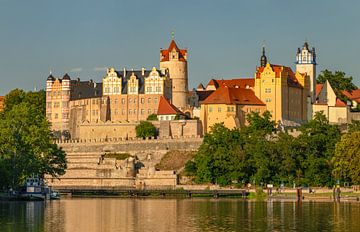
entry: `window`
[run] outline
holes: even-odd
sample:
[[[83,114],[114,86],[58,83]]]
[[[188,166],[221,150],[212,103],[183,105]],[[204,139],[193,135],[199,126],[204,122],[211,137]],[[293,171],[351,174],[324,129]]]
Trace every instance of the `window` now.
[[[68,107],[68,102],[64,101],[62,103],[63,108],[64,107]]]
[[[132,113],[132,109],[129,109],[129,115],[133,114]]]
[[[145,114],[144,113],[144,109],[141,109],[141,115]]]
[[[271,88],[265,88],[265,93],[271,93]]]
[[[161,87],[159,86],[156,87],[156,92],[161,92]]]
[[[151,103],[151,98],[148,98],[148,103]]]
[[[58,114],[56,112],[55,117],[55,119],[58,119]]]
[[[147,87],[147,92],[152,92],[152,87]]]
[[[132,101],[131,97],[130,99],[129,97],[129,103],[133,102]]]
[[[125,100],[126,99],[122,98],[122,104],[125,104]]]
[[[137,110],[135,108],[134,110],[134,114],[136,115],[137,114]]]
[[[213,112],[213,107],[211,105],[209,108],[209,112]]]
[[[118,104],[118,99],[116,98],[114,102],[116,104]]]
[[[157,104],[158,102],[158,98],[154,98],[154,103]]]
[[[234,107],[231,107],[231,111],[234,112]]]
[[[218,112],[221,112],[221,107],[218,107]]]
[[[138,99],[134,98],[134,104],[136,104],[137,100]]]
[[[229,112],[231,111],[231,107],[229,105],[227,108],[228,113]]]
[[[144,98],[141,98],[141,104],[145,103],[144,102]]]
[[[51,113],[48,113],[47,116],[48,119],[51,119],[51,115],[52,117]]]
[[[47,108],[51,108],[52,107],[52,103],[50,102],[47,103]]]
[[[122,109],[122,115],[126,114],[125,113],[125,109]]]
[[[270,98],[266,98],[265,101],[267,102],[271,102],[273,100]]]
[[[148,114],[151,114],[151,109],[148,109]]]
[[[115,115],[119,114],[118,113],[118,109],[115,109]]]

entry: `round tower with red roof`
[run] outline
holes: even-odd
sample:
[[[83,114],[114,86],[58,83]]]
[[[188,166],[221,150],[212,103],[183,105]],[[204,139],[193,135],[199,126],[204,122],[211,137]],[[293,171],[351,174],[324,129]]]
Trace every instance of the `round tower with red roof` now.
[[[187,49],[179,49],[173,38],[171,42],[167,49],[160,49],[160,69],[164,69],[168,70],[170,78],[172,82],[172,88],[171,93],[172,91],[171,103],[177,107],[177,108],[182,109],[186,108],[187,104],[188,82],[187,56]]]

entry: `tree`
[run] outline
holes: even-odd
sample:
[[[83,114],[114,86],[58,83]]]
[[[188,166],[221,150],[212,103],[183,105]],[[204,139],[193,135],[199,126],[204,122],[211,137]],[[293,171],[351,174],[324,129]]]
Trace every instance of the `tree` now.
[[[200,183],[216,183],[220,185],[227,185],[234,181],[240,181],[247,178],[245,169],[247,168],[246,161],[246,157],[240,146],[241,141],[240,131],[236,129],[231,130],[225,127],[223,123],[221,124],[216,124],[211,128],[210,133],[205,135],[203,142],[195,156],[195,165],[191,165],[196,167],[196,181]]]
[[[66,156],[64,151],[59,148],[53,142],[53,138],[49,128],[50,126],[43,113],[45,111],[39,110],[43,104],[30,101],[30,98],[26,99],[27,94],[19,100],[18,96],[23,96],[22,91],[16,90],[17,94],[13,91],[5,97],[5,107],[4,114],[1,115],[0,126],[0,187],[6,187],[11,186],[15,187],[21,185],[26,178],[33,174],[41,176],[49,174],[55,177],[65,174],[66,164]],[[36,93],[31,93],[32,97],[36,97]],[[11,99],[13,95],[17,100]]]
[[[351,133],[345,134],[341,137],[341,141],[336,144],[335,155],[332,160],[334,167],[332,173],[336,179],[353,182],[351,183],[356,184],[360,184],[360,131],[355,131]]]
[[[321,83],[324,84],[328,80],[330,84],[334,90],[336,95],[342,100],[346,102],[347,101],[349,100],[346,96],[342,94],[342,90],[343,92],[345,90],[350,92],[357,89],[356,85],[352,83],[354,77],[350,76],[346,76],[345,72],[339,71],[335,71],[333,74],[333,72],[326,69],[325,69],[318,75],[317,79],[317,83]]]
[[[334,155],[335,147],[336,143],[340,140],[340,132],[337,126],[329,124],[328,120],[322,112],[317,112],[312,120],[311,120],[300,128],[301,134],[294,145],[295,150],[300,163],[300,169],[297,175],[302,178],[302,183],[315,186],[330,186],[334,183],[331,177],[331,171],[332,169],[331,160]]]
[[[254,112],[254,111],[247,115],[247,120],[249,124],[247,128],[247,129],[249,132],[253,132],[257,131],[258,132],[262,132],[266,134],[268,134],[272,133],[275,129],[276,124],[275,121],[271,120],[272,115],[271,114],[269,111],[265,111],[261,116],[259,112]]]
[[[351,124],[348,125],[348,129],[349,133],[357,131],[360,131],[360,121],[357,121],[353,120]]]
[[[157,121],[158,119],[156,114],[150,114],[147,118],[148,121]]]
[[[137,125],[135,129],[136,129],[136,136],[139,137],[143,138],[148,137],[156,137],[157,135],[157,130],[155,126],[150,122],[146,121],[141,121],[139,125]]]

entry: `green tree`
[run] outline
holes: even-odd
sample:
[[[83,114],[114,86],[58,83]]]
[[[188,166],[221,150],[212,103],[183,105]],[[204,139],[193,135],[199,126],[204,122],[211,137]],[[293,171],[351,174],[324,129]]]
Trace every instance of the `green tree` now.
[[[357,121],[353,120],[351,124],[348,125],[348,129],[349,133],[357,131],[360,131],[360,121]]]
[[[331,177],[331,171],[332,169],[331,160],[334,155],[335,147],[336,143],[340,140],[340,132],[337,126],[329,124],[328,120],[322,112],[317,112],[312,120],[311,120],[300,128],[301,132],[294,146],[295,150],[297,153],[297,158],[300,162],[300,169],[297,175],[302,178],[302,183],[314,186],[329,186],[333,184],[333,181]]]
[[[44,113],[41,109],[43,104],[39,103],[35,100],[31,102],[31,99],[42,99],[42,93],[27,93],[23,94],[21,90],[15,90],[5,97],[5,105],[4,114],[1,115],[0,126],[0,187],[19,186],[29,175],[33,174],[42,176],[48,174],[56,177],[65,173],[66,165],[66,157],[64,152],[53,143],[53,138],[49,128],[49,123],[46,119]],[[11,99],[12,95],[16,99]]]
[[[276,124],[275,121],[271,120],[272,115],[271,114],[269,111],[265,111],[261,116],[259,112],[254,112],[254,111],[247,115],[247,120],[249,124],[246,128],[247,131],[251,133],[254,132],[261,132],[267,134],[268,134],[272,133],[275,129]]]
[[[205,135],[203,142],[195,156],[196,176],[197,182],[204,183],[216,183],[222,185],[227,185],[231,183],[231,181],[240,181],[247,178],[245,169],[247,168],[246,161],[246,157],[240,146],[241,140],[240,131],[236,129],[231,130],[225,127],[224,124],[215,124],[211,129],[209,134]]]
[[[148,121],[157,121],[158,119],[156,114],[150,114],[147,118]]]
[[[342,100],[346,102],[349,99],[341,93],[345,90],[350,92],[353,90],[357,89],[357,86],[352,82],[354,77],[350,76],[346,76],[345,72],[339,71],[332,72],[332,71],[326,69],[322,71],[321,72],[317,78],[317,83],[324,83],[328,80],[330,84],[334,90],[337,96]]]
[[[136,129],[136,136],[139,137],[143,138],[148,137],[156,137],[157,135],[157,130],[155,126],[150,122],[146,121],[141,121],[139,125],[137,125],[135,129]]]
[[[345,134],[341,137],[341,141],[336,144],[335,155],[332,160],[334,167],[332,173],[336,179],[348,181],[352,182],[354,184],[360,184],[360,130]]]

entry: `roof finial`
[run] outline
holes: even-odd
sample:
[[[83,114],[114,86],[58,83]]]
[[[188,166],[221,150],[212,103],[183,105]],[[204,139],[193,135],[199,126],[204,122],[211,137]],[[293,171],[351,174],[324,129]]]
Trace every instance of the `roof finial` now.
[[[174,40],[175,34],[175,30],[172,30],[171,32],[171,36],[172,40]]]
[[[52,69],[50,67],[49,74],[52,75]]]

